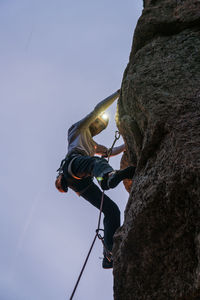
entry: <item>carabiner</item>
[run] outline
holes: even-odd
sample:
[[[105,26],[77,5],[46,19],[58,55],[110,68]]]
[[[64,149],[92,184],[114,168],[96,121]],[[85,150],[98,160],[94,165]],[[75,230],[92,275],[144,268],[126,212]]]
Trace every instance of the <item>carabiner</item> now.
[[[119,131],[117,129],[115,132],[115,138],[117,141],[120,137],[121,136]]]

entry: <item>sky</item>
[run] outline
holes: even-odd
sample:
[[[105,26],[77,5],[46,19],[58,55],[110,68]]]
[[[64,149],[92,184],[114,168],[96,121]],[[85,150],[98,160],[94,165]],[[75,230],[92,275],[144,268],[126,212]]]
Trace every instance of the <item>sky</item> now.
[[[0,0],[0,92],[1,106],[0,113],[1,161],[0,178],[1,182],[0,199],[1,204],[0,215],[0,300],[64,300],[69,299],[94,236],[98,218],[98,210],[71,191],[66,194],[60,194],[54,187],[56,172],[61,160],[67,152],[67,130],[72,124],[81,119],[92,110],[97,103],[120,88],[123,74],[129,59],[134,29],[142,10],[142,1],[94,0],[77,1],[59,0]],[[97,240],[73,300],[113,300],[113,279],[112,270],[102,270],[102,243]],[[96,137],[96,141],[110,147],[114,138],[116,127],[114,119],[116,107],[115,102],[109,110],[110,122],[106,130]],[[106,192],[118,205],[121,211],[122,222],[128,195],[122,183],[114,190]],[[119,169],[121,154],[117,157],[111,158],[110,163],[115,169]],[[121,138],[117,145],[123,142]]]

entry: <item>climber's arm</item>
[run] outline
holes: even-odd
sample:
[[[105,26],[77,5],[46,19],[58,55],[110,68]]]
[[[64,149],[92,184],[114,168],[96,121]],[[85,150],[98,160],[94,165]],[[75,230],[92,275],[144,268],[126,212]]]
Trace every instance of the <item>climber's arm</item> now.
[[[124,151],[125,151],[125,144],[123,144],[117,147],[114,147],[112,150],[112,152],[110,156],[115,156],[119,154]],[[108,150],[109,152],[109,149]]]
[[[95,150],[96,150],[95,154],[105,157],[107,157],[108,152],[108,148],[102,145],[96,143]]]
[[[79,121],[79,129],[83,127],[89,127],[91,123],[95,121],[97,117],[103,113],[119,96],[120,90],[117,90],[117,91],[97,104],[92,112],[87,115],[86,117]]]
[[[95,154],[100,155],[106,158],[106,156],[107,158],[109,153],[109,157],[118,155],[119,154],[124,151],[125,151],[125,145],[123,144],[117,147],[115,147],[112,149],[112,153],[110,155],[109,150],[111,150],[106,147],[102,145],[96,143],[96,144],[95,148],[96,152]]]

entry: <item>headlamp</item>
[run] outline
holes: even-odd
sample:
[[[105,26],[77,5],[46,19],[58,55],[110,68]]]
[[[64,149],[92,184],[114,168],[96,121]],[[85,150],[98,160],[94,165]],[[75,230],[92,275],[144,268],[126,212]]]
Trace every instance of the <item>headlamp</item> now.
[[[110,120],[109,119],[109,117],[107,113],[103,113],[101,116],[102,119],[106,121]]]

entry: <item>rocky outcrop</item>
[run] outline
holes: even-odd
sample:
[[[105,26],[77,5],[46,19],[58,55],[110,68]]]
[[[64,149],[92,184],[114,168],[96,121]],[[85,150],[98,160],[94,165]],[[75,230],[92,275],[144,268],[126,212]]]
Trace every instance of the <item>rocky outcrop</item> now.
[[[200,300],[200,0],[145,0],[144,9],[136,28],[129,63],[124,74],[118,108],[117,123],[127,146],[127,152],[122,164],[137,164],[136,174],[130,189],[130,196],[126,207],[124,224],[115,235],[114,256],[114,300]]]

